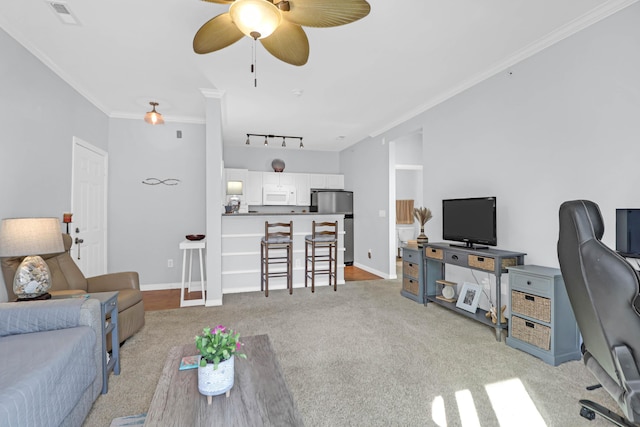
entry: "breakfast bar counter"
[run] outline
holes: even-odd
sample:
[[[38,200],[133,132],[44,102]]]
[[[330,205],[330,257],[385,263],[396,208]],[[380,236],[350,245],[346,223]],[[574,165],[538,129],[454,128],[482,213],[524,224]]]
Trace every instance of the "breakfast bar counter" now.
[[[338,221],[338,243],[337,284],[344,284],[344,214],[325,214],[312,212],[269,213],[252,212],[246,213],[222,214],[222,294],[245,292],[260,291],[260,239],[264,237],[265,221],[272,223],[293,221],[294,242],[293,247],[293,288],[304,288],[305,265],[304,260],[305,249],[304,244],[304,237],[311,234],[312,222],[331,222]],[[286,289],[286,278],[270,278],[269,290]],[[321,287],[328,284],[328,276],[319,276],[316,280],[316,287]]]

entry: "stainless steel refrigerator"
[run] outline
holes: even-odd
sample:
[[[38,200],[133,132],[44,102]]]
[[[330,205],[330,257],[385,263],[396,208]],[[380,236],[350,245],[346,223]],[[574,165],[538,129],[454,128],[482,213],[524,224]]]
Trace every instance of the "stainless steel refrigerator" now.
[[[336,213],[345,215],[344,222],[344,244],[345,248],[344,257],[344,261],[345,265],[353,265],[354,255],[354,238],[353,234],[354,230],[353,225],[353,192],[340,190],[326,190],[319,189],[315,190],[311,190],[311,202],[310,211],[321,213]]]

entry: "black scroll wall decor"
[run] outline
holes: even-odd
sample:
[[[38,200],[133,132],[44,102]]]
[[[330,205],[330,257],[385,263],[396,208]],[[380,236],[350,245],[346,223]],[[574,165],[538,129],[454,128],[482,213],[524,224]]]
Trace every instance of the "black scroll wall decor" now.
[[[154,178],[147,178],[141,182],[144,184],[149,185],[160,185],[160,184],[164,185],[173,186],[178,185],[181,181],[178,179],[171,178],[160,180],[162,179]]]

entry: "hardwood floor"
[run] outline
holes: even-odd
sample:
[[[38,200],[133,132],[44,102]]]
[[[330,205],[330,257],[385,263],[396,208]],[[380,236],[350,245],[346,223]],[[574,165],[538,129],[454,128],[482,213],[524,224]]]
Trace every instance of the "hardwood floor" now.
[[[169,289],[171,290],[148,291],[142,291],[145,311],[150,311],[171,309],[180,307],[180,289]],[[379,280],[383,278],[353,266],[346,266],[344,272],[346,281]],[[186,294],[185,299],[200,299],[200,292],[191,292]]]
[[[382,278],[378,276],[361,269],[357,267],[351,266],[345,266],[344,273],[345,281],[352,281],[375,280],[381,280]]]

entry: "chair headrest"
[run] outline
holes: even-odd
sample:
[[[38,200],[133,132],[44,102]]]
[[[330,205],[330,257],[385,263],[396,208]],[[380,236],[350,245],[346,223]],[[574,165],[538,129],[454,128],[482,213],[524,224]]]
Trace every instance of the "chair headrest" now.
[[[579,244],[583,243],[594,238],[598,240],[602,239],[604,232],[604,225],[601,213],[598,205],[592,201],[584,200],[565,201],[560,208],[560,223],[563,224],[573,223]]]

